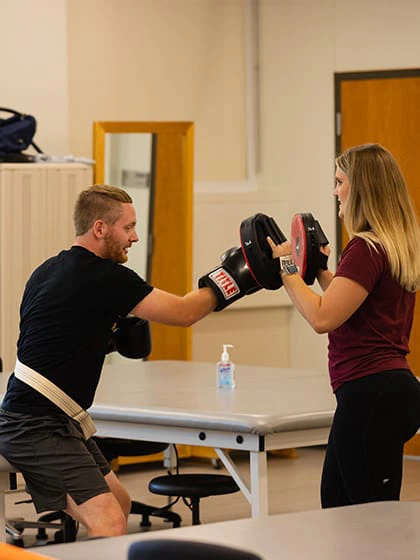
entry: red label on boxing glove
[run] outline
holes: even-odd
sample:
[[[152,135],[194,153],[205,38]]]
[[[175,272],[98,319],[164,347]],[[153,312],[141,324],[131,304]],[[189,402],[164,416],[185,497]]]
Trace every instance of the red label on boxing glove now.
[[[237,284],[231,275],[223,268],[219,268],[209,274],[208,277],[215,283],[222,293],[225,299],[228,300],[235,296],[240,294],[240,290]]]

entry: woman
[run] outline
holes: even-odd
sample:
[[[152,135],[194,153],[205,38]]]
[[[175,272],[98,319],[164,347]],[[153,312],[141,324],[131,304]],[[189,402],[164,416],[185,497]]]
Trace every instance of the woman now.
[[[283,285],[297,309],[317,333],[329,333],[329,373],[337,404],[324,462],[321,485],[322,508],[375,501],[399,499],[402,479],[403,444],[415,434],[420,425],[420,384],[409,368],[406,358],[409,351],[408,343],[412,325],[416,291],[420,285],[420,233],[414,209],[402,174],[396,161],[389,151],[377,144],[367,144],[348,149],[336,159],[336,176],[334,194],[339,200],[339,216],[344,221],[350,240],[343,252],[335,276],[328,270],[319,270],[316,276],[324,294],[319,295],[310,289],[290,265],[291,253],[290,241],[277,246],[268,238],[274,258],[280,257]]]

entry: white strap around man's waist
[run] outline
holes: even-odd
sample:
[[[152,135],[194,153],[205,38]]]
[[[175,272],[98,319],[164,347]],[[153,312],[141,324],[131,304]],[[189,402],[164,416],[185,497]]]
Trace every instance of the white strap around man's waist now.
[[[31,368],[23,364],[17,359],[14,372],[16,378],[24,382],[47,398],[52,402],[70,417],[78,422],[86,439],[90,438],[96,431],[96,428],[88,412],[82,408],[68,395],[48,379]]]

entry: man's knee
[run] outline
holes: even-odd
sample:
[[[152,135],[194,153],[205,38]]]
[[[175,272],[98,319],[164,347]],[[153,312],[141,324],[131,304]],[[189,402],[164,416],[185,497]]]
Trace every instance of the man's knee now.
[[[112,471],[105,476],[105,479],[111,491],[119,503],[121,507],[126,518],[127,518],[130,512],[131,506],[131,498],[127,491],[116,476]]]
[[[115,507],[105,510],[103,515],[99,517],[93,516],[89,521],[87,525],[88,535],[91,536],[120,536],[127,533],[127,519],[119,505]]]
[[[88,532],[88,537],[101,536],[119,536],[127,533],[127,522],[126,517],[120,505],[114,495],[110,492],[93,497],[80,505],[76,505],[73,499],[69,495],[67,499],[67,509],[68,513],[85,526]]]

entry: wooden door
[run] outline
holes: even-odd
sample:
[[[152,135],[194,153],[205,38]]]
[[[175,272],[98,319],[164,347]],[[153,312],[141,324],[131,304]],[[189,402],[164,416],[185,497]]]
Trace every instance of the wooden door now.
[[[338,112],[342,115],[336,120],[341,121],[341,131],[337,130],[337,138],[340,142],[338,152],[357,144],[372,142],[380,143],[392,152],[400,164],[418,212],[420,211],[420,144],[419,140],[420,122],[420,70],[411,76],[412,71],[406,76],[403,72],[348,74],[337,75],[338,100],[340,106]],[[420,376],[420,305],[417,303],[413,330],[411,337],[411,351],[409,357],[409,363],[415,373]],[[346,234],[342,231],[342,244],[346,243]]]
[[[337,125],[336,136],[337,154],[351,146],[363,143],[376,142],[389,149],[399,162],[418,212],[420,212],[420,144],[419,140],[420,122],[420,70],[383,72],[336,75],[336,91]],[[415,374],[420,377],[420,307],[418,295],[410,344],[409,364]],[[418,436],[405,447],[408,454],[420,454],[420,439]],[[340,221],[338,235],[343,247],[347,241],[347,235]]]

